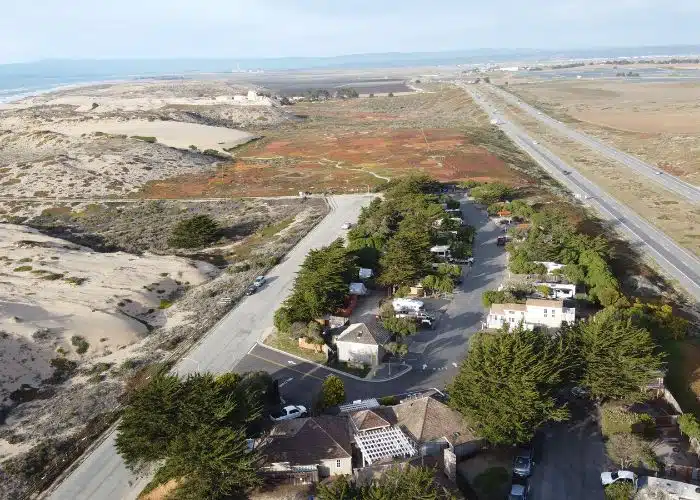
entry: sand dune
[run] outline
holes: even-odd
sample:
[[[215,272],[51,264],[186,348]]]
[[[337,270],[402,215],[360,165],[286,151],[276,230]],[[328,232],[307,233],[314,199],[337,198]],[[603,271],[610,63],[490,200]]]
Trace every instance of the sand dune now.
[[[68,358],[85,360],[95,356],[101,356],[141,339],[147,332],[146,324],[156,326],[168,324],[168,309],[161,309],[161,300],[169,300],[187,286],[198,284],[218,274],[218,270],[209,264],[176,257],[148,255],[138,256],[121,252],[113,253],[100,253],[47,236],[27,227],[14,225],[0,225],[0,330],[5,338],[3,349],[0,353],[0,403],[23,384],[36,385],[52,373],[49,362],[63,351]],[[79,354],[71,341],[73,336],[82,336],[89,345],[86,353]]]

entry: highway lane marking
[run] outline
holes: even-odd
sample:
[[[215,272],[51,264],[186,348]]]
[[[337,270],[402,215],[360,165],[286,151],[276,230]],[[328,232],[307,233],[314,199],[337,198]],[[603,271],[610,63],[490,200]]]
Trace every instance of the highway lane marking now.
[[[282,368],[291,370],[301,374],[305,377],[309,377],[314,378],[323,382],[325,379],[300,370],[296,369],[275,361],[270,360],[261,356],[255,354],[249,353],[249,355],[255,357],[268,363],[273,364]]]

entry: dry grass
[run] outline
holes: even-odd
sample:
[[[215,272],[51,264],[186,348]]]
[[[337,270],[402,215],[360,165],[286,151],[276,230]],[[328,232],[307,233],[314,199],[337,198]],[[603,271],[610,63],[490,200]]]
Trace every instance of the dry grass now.
[[[143,191],[143,196],[156,197],[283,195],[305,190],[316,192],[361,192],[383,184],[385,179],[417,172],[423,172],[444,181],[470,178],[485,181],[499,180],[515,185],[531,183],[530,172],[511,169],[512,164],[520,161],[490,148],[492,143],[500,140],[493,136],[486,117],[461,89],[434,87],[434,92],[392,97],[379,97],[317,103],[299,103],[292,110],[306,119],[296,123],[289,122],[274,130],[259,131],[265,137],[236,150],[236,161],[223,166],[217,171],[199,175],[188,175],[149,183]]]
[[[675,194],[667,191],[646,178],[640,176],[626,167],[593,152],[584,146],[559,134],[514,106],[506,105],[506,115],[515,122],[519,124],[534,138],[594,182],[660,229],[680,245],[700,256],[700,211]],[[504,101],[497,93],[488,91],[489,99],[500,105],[505,105]]]
[[[642,83],[601,80],[588,82],[551,82],[508,86],[509,90],[534,105],[573,125],[578,129],[612,144],[619,148],[686,180],[696,184],[700,183],[700,121],[697,116],[700,111],[700,85],[692,82],[668,82]]]

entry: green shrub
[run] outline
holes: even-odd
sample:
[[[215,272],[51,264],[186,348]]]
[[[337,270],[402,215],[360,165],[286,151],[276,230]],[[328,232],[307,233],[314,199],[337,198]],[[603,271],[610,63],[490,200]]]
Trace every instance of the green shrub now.
[[[293,323],[290,310],[285,307],[281,307],[275,311],[273,321],[275,326],[279,332],[287,333],[291,331],[292,323]]]
[[[63,357],[55,358],[50,360],[50,365],[54,370],[53,376],[48,381],[54,383],[59,383],[68,379],[75,371],[77,367],[77,362],[69,360]]]
[[[619,482],[606,486],[604,492],[605,496],[605,500],[629,500],[633,498],[635,493],[634,486],[628,482]]]
[[[178,248],[198,248],[203,247],[213,242],[218,237],[219,227],[217,222],[208,215],[197,215],[190,218],[180,221],[174,228],[168,242],[170,246]]]
[[[173,302],[169,300],[163,299],[160,300],[159,309],[162,309],[160,310],[166,309],[172,306],[173,304]]]
[[[690,413],[685,413],[679,417],[678,422],[681,432],[690,438],[700,439],[700,424],[694,415]]]
[[[398,405],[400,401],[398,397],[394,396],[386,396],[378,399],[378,401],[381,405],[386,406],[391,406]]]
[[[89,344],[84,337],[80,336],[73,336],[71,339],[71,344],[75,347],[78,354],[84,354],[89,348]]]
[[[408,318],[403,318],[389,317],[382,321],[384,328],[390,332],[403,336],[411,335],[417,333],[418,329],[415,320]]]
[[[158,141],[157,140],[156,137],[150,136],[146,136],[132,135],[131,138],[139,140],[150,143],[154,143]]]
[[[30,271],[33,269],[32,266],[28,266],[27,265],[23,266],[20,266],[13,269],[13,271],[18,272],[23,272]]]
[[[60,279],[64,277],[64,273],[56,273],[50,272],[46,274],[45,274],[40,278],[43,280],[54,281]]]
[[[32,262],[33,259],[29,257],[25,258],[23,258],[18,260],[18,262],[23,263],[28,262]]]
[[[88,281],[88,278],[82,277],[69,277],[64,280],[68,283],[79,286]]]

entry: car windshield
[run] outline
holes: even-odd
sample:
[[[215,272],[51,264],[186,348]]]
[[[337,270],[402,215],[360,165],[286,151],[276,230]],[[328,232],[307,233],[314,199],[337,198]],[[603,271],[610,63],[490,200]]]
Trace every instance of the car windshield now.
[[[619,476],[617,472],[612,472],[611,474],[611,478],[614,480],[618,479]]]
[[[525,457],[517,457],[515,460],[515,467],[520,469],[528,467],[529,463],[529,459]]]

